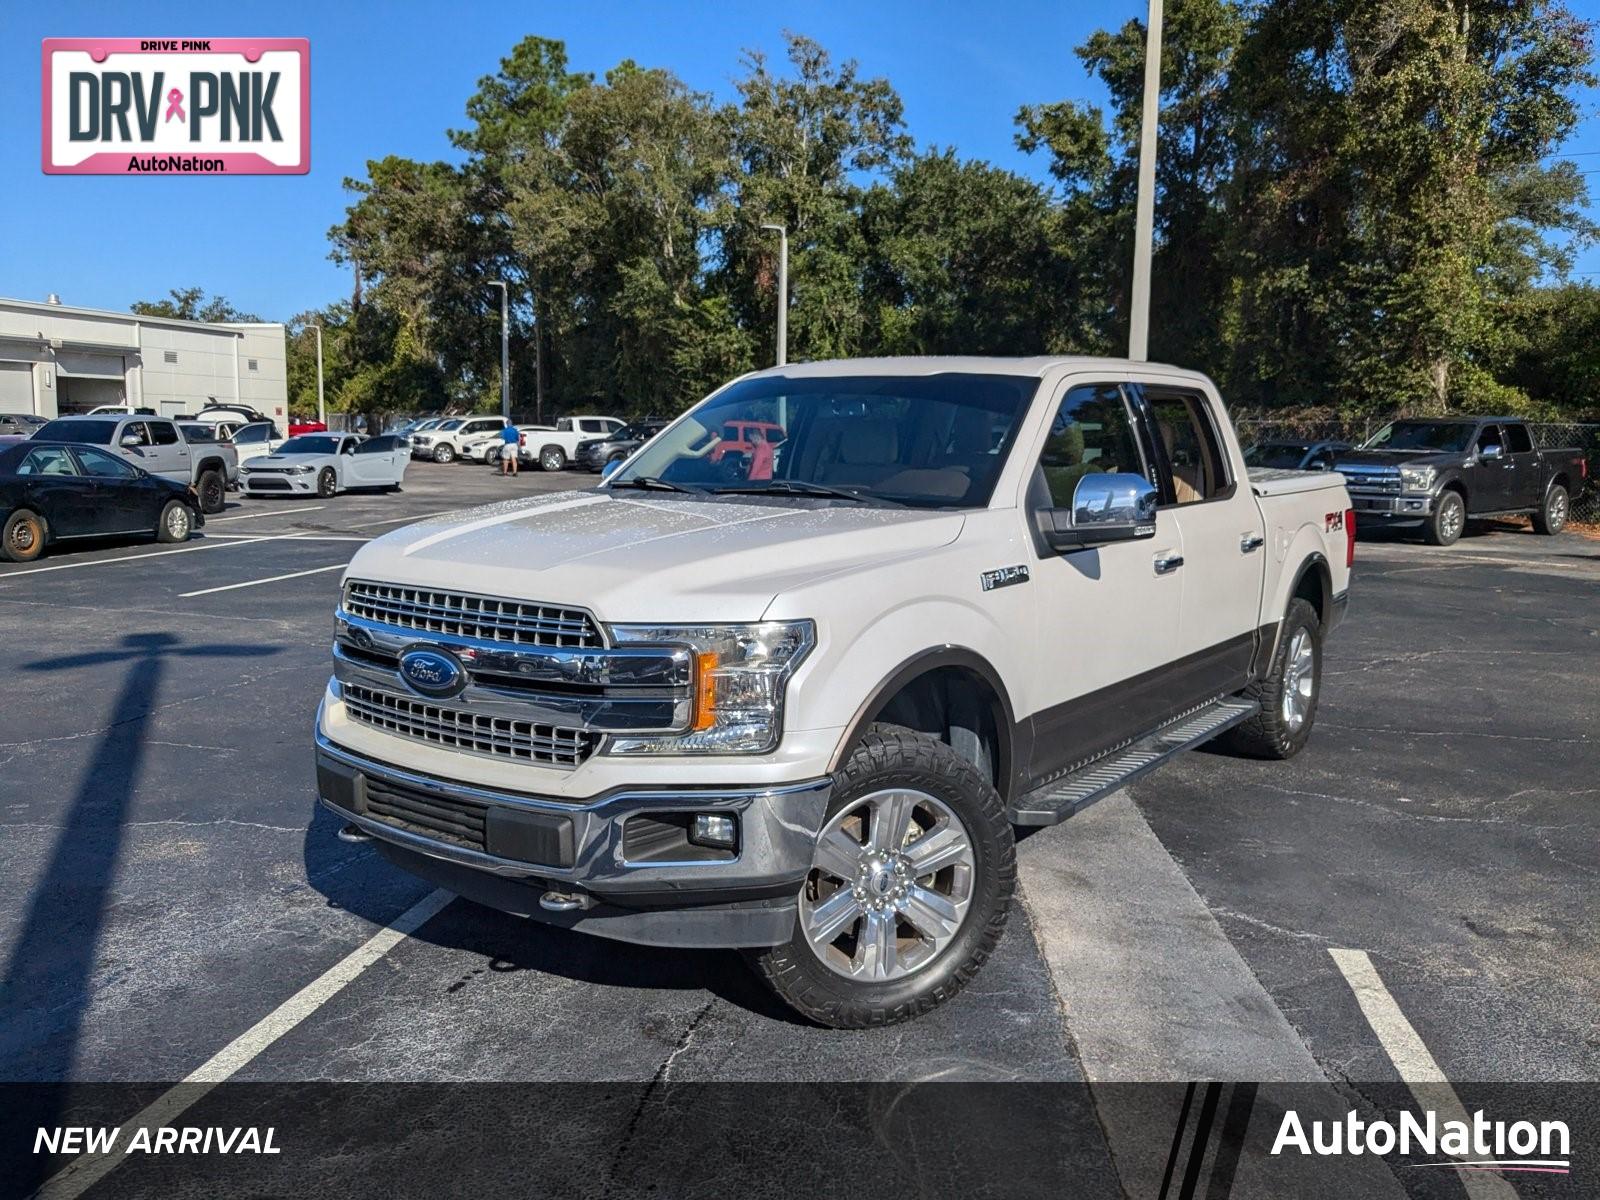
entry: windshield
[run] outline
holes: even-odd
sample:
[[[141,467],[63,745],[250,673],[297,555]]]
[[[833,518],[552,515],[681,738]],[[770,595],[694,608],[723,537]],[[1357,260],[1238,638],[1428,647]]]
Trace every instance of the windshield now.
[[[828,490],[845,498],[921,507],[972,507],[985,505],[1039,380],[1029,376],[950,373],[924,376],[761,377],[737,382],[703,403],[655,439],[612,479],[611,487],[652,480],[697,492],[803,494],[805,489]]]
[[[1247,466],[1274,469],[1296,469],[1309,449],[1309,444],[1295,443],[1261,443],[1249,448],[1244,455]]]
[[[291,438],[283,443],[276,452],[279,455],[319,454],[336,454],[338,449],[338,438],[333,436],[304,435]]]
[[[49,421],[34,434],[35,440],[75,442],[103,445],[109,445],[117,425],[116,420],[92,420],[66,419]]]
[[[1393,423],[1383,428],[1363,445],[1363,449],[1400,450],[1414,450],[1452,453],[1466,451],[1476,427],[1470,422],[1408,420]]]
[[[436,427],[440,431],[451,431],[456,429],[463,424],[465,418],[456,418],[444,421]]]

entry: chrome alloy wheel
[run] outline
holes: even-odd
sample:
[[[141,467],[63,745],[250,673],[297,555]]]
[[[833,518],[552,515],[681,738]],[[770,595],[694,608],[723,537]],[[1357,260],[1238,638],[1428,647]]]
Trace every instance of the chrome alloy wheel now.
[[[1296,630],[1288,649],[1283,672],[1282,717],[1284,725],[1291,734],[1298,732],[1305,722],[1310,710],[1315,684],[1315,648],[1310,631],[1302,626]]]
[[[1559,492],[1552,497],[1549,504],[1548,523],[1552,530],[1558,531],[1563,528],[1566,522],[1568,513],[1568,499],[1565,492]]]
[[[859,982],[885,982],[902,978],[933,961],[956,938],[972,899],[976,865],[971,837],[954,811],[931,794],[895,787],[866,795],[834,815],[819,835],[812,870],[800,894],[800,925],[811,951],[833,972]]]
[[[190,526],[190,517],[188,511],[182,504],[171,507],[166,516],[167,533],[176,540],[183,540],[187,538]]]
[[[1439,532],[1446,541],[1452,540],[1461,533],[1464,523],[1464,509],[1459,499],[1447,499],[1443,501],[1444,507],[1439,518]]]

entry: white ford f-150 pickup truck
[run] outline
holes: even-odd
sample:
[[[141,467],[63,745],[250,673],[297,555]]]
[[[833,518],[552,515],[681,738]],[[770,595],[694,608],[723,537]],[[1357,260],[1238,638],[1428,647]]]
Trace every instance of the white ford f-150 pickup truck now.
[[[757,372],[726,385],[659,434],[599,486],[435,517],[367,543],[349,564],[336,621],[333,672],[316,721],[317,776],[322,801],[399,866],[484,904],[595,934],[650,945],[742,948],[790,1005],[826,1025],[867,1027],[916,1015],[948,999],[979,971],[1001,934],[1015,885],[1014,826],[1054,825],[1179,752],[1221,735],[1243,754],[1287,759],[1304,745],[1316,717],[1324,640],[1345,614],[1355,539],[1349,500],[1338,473],[1249,473],[1215,387],[1199,373],[1115,359],[927,359],[821,362]],[[736,453],[710,453],[730,421],[763,430]]]

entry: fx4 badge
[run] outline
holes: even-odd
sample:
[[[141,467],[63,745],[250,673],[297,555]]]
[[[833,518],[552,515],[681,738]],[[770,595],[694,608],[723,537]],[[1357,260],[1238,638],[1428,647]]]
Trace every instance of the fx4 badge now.
[[[986,592],[1000,588],[1025,583],[1030,580],[1030,570],[1028,566],[1019,564],[980,573],[981,589]]]
[[[1344,521],[1345,515],[1343,510],[1336,512],[1325,514],[1325,532],[1331,532],[1342,531],[1344,527]]]

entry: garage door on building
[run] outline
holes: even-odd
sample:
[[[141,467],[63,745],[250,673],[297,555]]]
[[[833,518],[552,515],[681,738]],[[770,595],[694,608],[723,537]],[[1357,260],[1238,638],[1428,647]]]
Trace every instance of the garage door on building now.
[[[62,414],[87,412],[98,406],[122,404],[125,400],[125,365],[123,356],[79,351],[62,351],[57,353],[57,373],[59,384],[58,411]]]
[[[0,362],[0,412],[13,413],[31,413],[35,412],[33,390],[32,364],[23,362]]]

